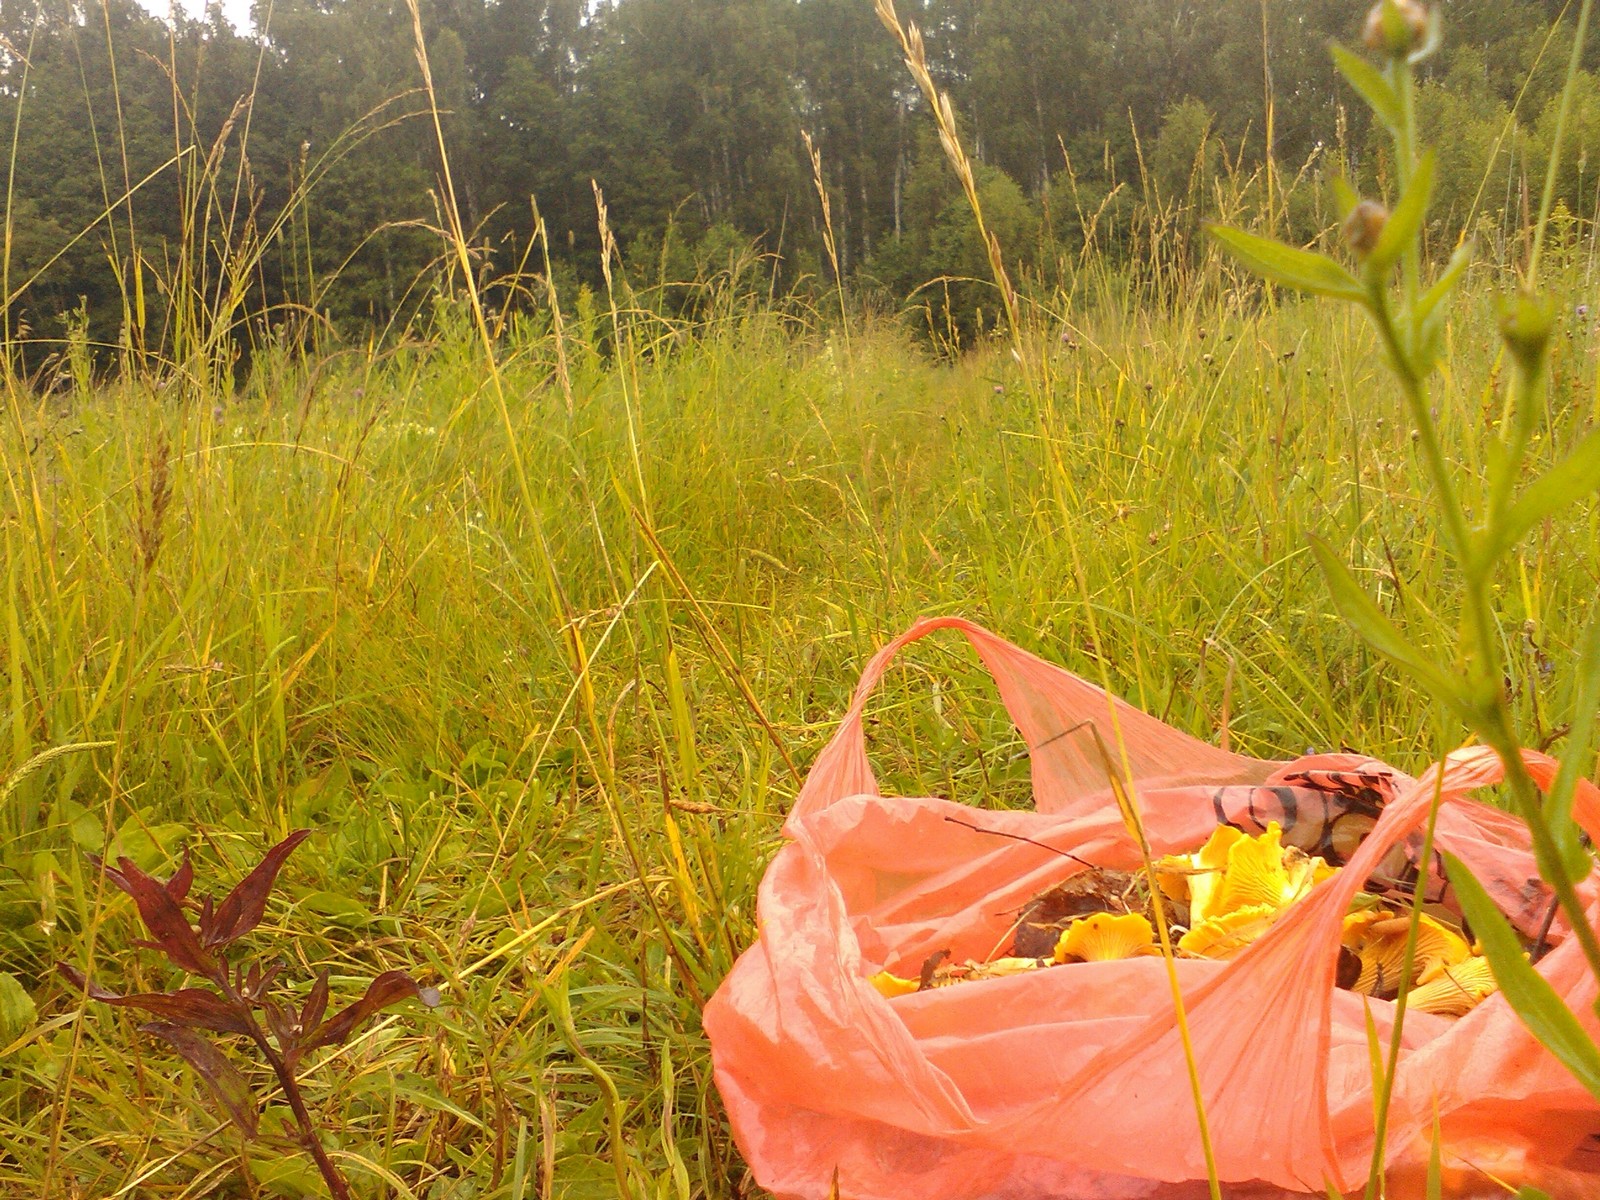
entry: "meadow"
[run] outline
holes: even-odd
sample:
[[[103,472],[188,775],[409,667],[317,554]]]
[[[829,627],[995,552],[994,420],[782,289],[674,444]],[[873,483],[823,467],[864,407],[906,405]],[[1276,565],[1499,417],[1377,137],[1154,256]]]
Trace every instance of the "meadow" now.
[[[85,860],[108,847],[165,876],[189,847],[201,888],[225,889],[290,829],[312,828],[253,942],[301,995],[324,967],[340,1000],[396,966],[442,989],[440,1007],[401,1006],[308,1072],[305,1094],[356,1194],[427,1199],[752,1194],[721,1115],[698,1011],[755,931],[754,894],[788,804],[873,650],[921,615],[962,613],[1198,736],[1266,757],[1350,746],[1416,771],[1462,734],[1336,617],[1306,538],[1322,535],[1414,639],[1449,652],[1459,603],[1402,409],[1360,313],[1285,298],[1226,271],[1214,253],[1183,303],[1145,304],[1108,274],[1030,315],[1026,381],[1007,341],[939,358],[891,319],[861,310],[844,321],[712,283],[696,321],[632,307],[507,322],[491,365],[463,304],[442,300],[416,334],[380,351],[259,355],[241,392],[192,392],[65,371],[52,391],[9,390],[4,435],[5,686],[0,824],[0,1195],[287,1198],[320,1193],[309,1158],[239,1138],[186,1066],[136,1030],[137,1015],[81,1002],[51,969],[64,959],[123,991],[176,985],[173,972],[135,942],[136,912]],[[906,655],[874,702],[868,735],[885,789],[1001,806],[1027,803],[1026,755],[968,649],[937,638]],[[1597,595],[1595,514],[1578,509],[1537,531],[1499,582],[1497,605],[1519,728],[1528,744],[1559,747],[1564,731],[1551,717]],[[1501,409],[1492,300],[1504,279],[1486,263],[1451,316],[1437,399],[1445,449],[1462,478],[1479,478]],[[1547,286],[1563,298],[1550,404],[1532,458],[1554,459],[1600,417],[1592,242],[1556,245]],[[264,1070],[253,1069],[271,1132],[284,1113]]]

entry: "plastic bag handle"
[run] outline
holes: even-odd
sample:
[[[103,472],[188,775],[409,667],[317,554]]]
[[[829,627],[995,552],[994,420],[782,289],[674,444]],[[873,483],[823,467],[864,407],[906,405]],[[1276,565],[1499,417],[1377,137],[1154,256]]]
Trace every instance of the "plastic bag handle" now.
[[[944,616],[921,619],[877,652],[867,664],[842,723],[813,765],[792,808],[784,831],[794,837],[804,823],[846,796],[881,794],[865,751],[863,720],[867,701],[896,655],[908,645],[940,629],[958,629],[974,647],[996,685],[1005,708],[1029,748],[1035,805],[1042,813],[1084,814],[1104,804],[1108,785],[1106,765],[1094,743],[1093,728],[1113,754],[1125,748],[1137,786],[1173,786],[1202,781],[1218,784],[1261,782],[1277,764],[1227,752],[1174,729],[1069,672],[1027,652],[963,617]]]

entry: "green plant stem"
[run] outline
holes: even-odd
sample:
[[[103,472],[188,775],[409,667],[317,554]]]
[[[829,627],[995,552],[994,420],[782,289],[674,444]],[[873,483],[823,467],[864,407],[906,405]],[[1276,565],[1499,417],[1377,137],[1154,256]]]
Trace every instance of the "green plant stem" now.
[[[1470,727],[1501,757],[1518,806],[1529,825],[1537,858],[1581,944],[1592,971],[1600,978],[1600,941],[1589,926],[1574,885],[1561,862],[1559,852],[1540,811],[1538,792],[1522,761],[1519,745],[1504,707],[1495,624],[1489,605],[1487,583],[1494,563],[1482,561],[1467,525],[1429,409],[1426,382],[1414,371],[1391,314],[1386,293],[1376,286],[1370,299],[1375,322],[1399,379],[1417,431],[1425,467],[1439,496],[1447,540],[1464,573],[1464,598],[1470,696],[1467,711]]]
[[[1415,98],[1414,75],[1410,62],[1398,57],[1393,64],[1393,83],[1400,102],[1401,124],[1394,132],[1397,162],[1397,176],[1400,194],[1404,194],[1411,185],[1417,161],[1415,126]],[[1421,253],[1420,238],[1412,238],[1406,246],[1402,258],[1402,292],[1404,299],[1404,311],[1408,314],[1414,311],[1419,292],[1421,269]]]
[[[1414,426],[1418,433],[1423,460],[1432,484],[1440,496],[1446,536],[1451,552],[1465,563],[1471,543],[1470,532],[1430,410],[1427,382],[1414,369],[1391,311],[1387,293],[1380,284],[1372,286],[1369,303],[1379,334],[1401,383],[1404,396]]]
[[[1511,504],[1513,487],[1519,474],[1536,419],[1536,412],[1541,411],[1545,398],[1544,383],[1547,377],[1542,359],[1535,370],[1526,370],[1520,361],[1515,362],[1514,379],[1507,407],[1501,418],[1502,432],[1509,427],[1511,434],[1505,445],[1505,452],[1498,463],[1490,482],[1486,528],[1498,528]]]
[[[1443,772],[1438,775],[1426,820],[1413,893],[1391,1034],[1387,1066],[1384,1070],[1376,1113],[1373,1151],[1366,1194],[1367,1200],[1376,1200],[1380,1193],[1385,1160],[1385,1146],[1389,1111],[1402,1048],[1403,1030],[1423,910],[1426,900],[1428,866],[1433,862],[1436,824],[1443,796]]]
[[[618,1196],[624,1200],[633,1200],[634,1194],[631,1184],[627,1152],[628,1142],[620,1093],[612,1077],[584,1048],[571,1017],[570,1007],[564,989],[560,994],[559,1003],[546,984],[545,991],[546,1008],[573,1057],[587,1070],[598,1086],[606,1105],[611,1156]]]

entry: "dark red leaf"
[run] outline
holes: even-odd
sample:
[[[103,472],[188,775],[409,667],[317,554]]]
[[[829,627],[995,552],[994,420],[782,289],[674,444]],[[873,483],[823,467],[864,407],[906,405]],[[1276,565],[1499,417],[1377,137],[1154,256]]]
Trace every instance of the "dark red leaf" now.
[[[277,1003],[270,1001],[266,1001],[261,1004],[268,1027],[282,1050],[287,1052],[297,1044],[300,1030],[294,1016]]]
[[[266,965],[261,971],[259,978],[252,986],[252,998],[259,998],[268,990],[286,965],[281,958]]]
[[[126,893],[131,894],[131,889],[126,878],[122,873],[107,865],[101,855],[90,853],[86,856],[92,867],[101,872],[117,887]]]
[[[194,930],[189,924],[178,904],[159,881],[144,872],[130,859],[124,857],[119,860],[118,884],[132,896],[139,909],[142,921],[161,950],[177,965],[193,972],[211,977],[215,970],[215,961],[201,946]]]
[[[110,991],[88,979],[82,972],[64,962],[57,962],[56,966],[58,971],[72,986],[92,999],[105,1001],[120,998],[119,994]]]
[[[58,970],[67,980],[94,1000],[116,1006],[139,1008],[166,1021],[190,1028],[201,1028],[224,1033],[247,1033],[248,1024],[243,1013],[222,997],[206,989],[190,988],[167,992],[120,995],[89,980],[82,973],[64,963],[57,963]]]
[[[423,989],[405,972],[395,970],[383,973],[371,982],[364,996],[315,1028],[301,1043],[301,1051],[307,1051],[328,1045],[340,1045],[364,1022],[385,1008],[409,998],[421,999],[430,1008],[438,1003],[437,989]]]
[[[163,885],[173,900],[181,906],[186,898],[193,881],[193,870],[189,850],[185,847],[182,865]],[[95,869],[101,871],[119,889],[131,895],[132,889],[128,876],[122,871],[107,866],[101,856],[88,853],[87,858]]]
[[[329,972],[325,968],[318,976],[311,989],[300,1015],[299,1023],[301,1030],[313,1030],[317,1028],[325,1015],[329,997]]]
[[[140,1026],[141,1030],[162,1038],[194,1068],[213,1096],[229,1117],[248,1137],[254,1138],[259,1130],[256,1102],[245,1079],[211,1042],[188,1029],[162,1022],[153,1022]]]
[[[267,901],[277,876],[289,854],[311,834],[308,828],[293,832],[285,839],[270,849],[262,860],[229,894],[218,906],[213,917],[201,920],[206,949],[227,945],[253,930],[263,918]]]
[[[250,964],[248,968],[241,964],[237,969],[237,978],[236,989],[243,998],[254,1004],[269,990],[273,982],[283,969],[285,964],[281,958],[267,963],[257,961]]]
[[[190,854],[185,846],[182,865],[166,883],[165,888],[171,898],[181,907],[189,892],[194,876]]]

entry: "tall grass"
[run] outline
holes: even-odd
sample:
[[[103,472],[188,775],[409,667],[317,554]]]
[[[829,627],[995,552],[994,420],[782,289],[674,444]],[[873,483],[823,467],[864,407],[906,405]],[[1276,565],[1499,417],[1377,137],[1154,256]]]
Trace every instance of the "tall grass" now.
[[[359,1194],[415,1197],[724,1196],[749,1190],[713,1090],[698,1008],[755,932],[754,891],[803,766],[828,734],[871,650],[920,614],[967,613],[1189,731],[1262,756],[1350,745],[1408,767],[1435,757],[1439,716],[1332,616],[1304,534],[1316,529],[1422,643],[1453,645],[1459,592],[1424,496],[1412,429],[1375,401],[1378,343],[1357,315],[1263,297],[1210,256],[1160,285],[1183,304],[1138,304],[1106,257],[1087,250],[1075,292],[1015,297],[1014,341],[937,365],[895,324],[849,306],[847,344],[829,312],[753,299],[737,265],[702,288],[694,319],[675,317],[617,274],[603,303],[563,308],[546,271],[503,285],[546,301],[527,315],[492,317],[478,292],[439,303],[380,349],[309,357],[266,343],[237,392],[217,363],[238,310],[224,274],[194,307],[185,403],[171,403],[166,370],[133,371],[67,396],[8,379],[3,520],[5,606],[0,781],[0,1195],[298,1196],[317,1187],[308,1166],[230,1133],[196,1082],[117,1014],[85,1013],[48,970],[61,957],[131,989],[150,984],[130,908],[86,867],[84,851],[123,853],[165,872],[188,845],[222,878],[295,826],[318,830],[262,932],[304,988],[327,966],[337,992],[394,965],[432,976],[447,994],[437,1015],[388,1017],[305,1084]],[[886,787],[999,805],[1028,802],[1023,750],[974,663],[938,646],[917,650],[883,687],[868,733]],[[1569,512],[1516,551],[1497,606],[1515,721],[1534,741],[1560,741],[1546,704],[1594,607],[1595,516]],[[1443,452],[1466,478],[1485,476],[1498,406],[1481,388],[1496,346],[1489,264],[1448,326],[1448,366],[1434,393]],[[1548,419],[1530,459],[1554,461],[1595,412],[1596,330],[1573,317],[1556,347]],[[1584,255],[1545,247],[1549,286],[1575,297]],[[474,287],[465,231],[447,226],[440,241],[461,286]]]

